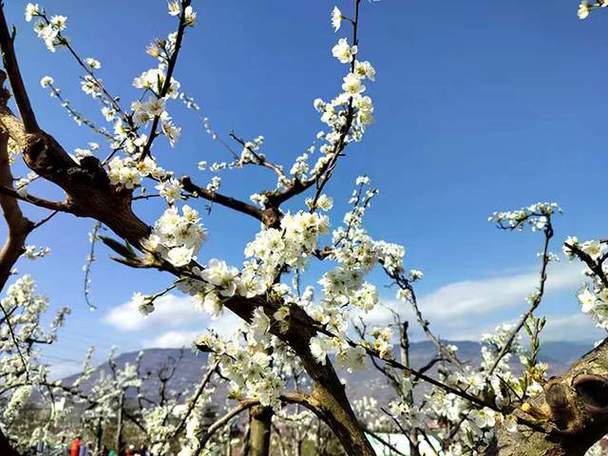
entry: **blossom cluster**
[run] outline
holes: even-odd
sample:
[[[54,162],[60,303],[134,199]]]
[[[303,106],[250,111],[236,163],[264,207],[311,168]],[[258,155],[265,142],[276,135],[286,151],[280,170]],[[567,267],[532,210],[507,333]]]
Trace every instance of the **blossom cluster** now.
[[[368,61],[358,60],[359,48],[357,43],[349,43],[348,38],[339,38],[338,42],[332,49],[332,54],[340,63],[348,66],[348,72],[343,76],[342,91],[330,101],[325,101],[320,98],[315,99],[313,103],[314,108],[319,112],[321,122],[328,127],[327,131],[319,131],[316,139],[322,143],[318,148],[321,154],[312,166],[308,163],[316,149],[316,145],[311,146],[305,153],[298,157],[290,169],[290,173],[292,177],[299,180],[308,179],[315,179],[323,175],[347,145],[354,141],[361,141],[366,129],[374,120],[374,106],[371,97],[365,94],[366,90],[365,81],[375,81],[376,72],[372,64]],[[344,17],[337,7],[332,10],[331,23],[335,31],[339,30]],[[280,179],[278,183],[283,184],[285,179]]]
[[[183,205],[181,214],[176,207],[169,207],[157,221],[154,226],[152,232],[145,245],[146,249],[150,252],[157,254],[175,267],[182,267],[187,265],[194,259],[201,245],[206,239],[207,235],[205,230],[200,222],[200,218],[198,212],[187,205]]]
[[[294,362],[293,356],[289,356],[283,343],[269,333],[271,321],[260,307],[254,311],[251,323],[242,325],[233,338],[224,340],[212,332],[200,336],[195,342],[195,346],[211,352],[214,358],[221,361],[221,374],[230,380],[231,391],[230,396],[237,399],[246,398],[259,400],[262,405],[276,407],[280,406],[279,397],[283,390],[285,385],[283,374],[284,369],[291,369],[290,363]],[[239,333],[244,335],[244,342],[239,342]]]
[[[49,51],[55,52],[57,46],[65,44],[67,40],[60,34],[66,27],[67,16],[55,15],[50,18],[46,16],[44,9],[40,8],[38,4],[28,3],[25,9],[25,18],[27,22],[31,22],[35,18],[41,18],[35,22],[34,29],[38,37],[43,40]]]
[[[57,312],[48,329],[44,329],[41,321],[48,309],[49,299],[37,293],[35,281],[28,275],[23,275],[8,287],[5,295],[0,301],[0,309],[2,309],[2,317],[0,325],[0,375],[3,380],[3,397],[9,401],[2,413],[0,421],[4,428],[10,427],[22,411],[27,409],[31,392],[48,382],[48,367],[40,361],[38,345],[54,343],[57,337],[57,332],[64,322],[66,316],[69,312],[69,308],[60,308]]]
[[[578,19],[585,19],[589,16],[590,12],[594,9],[608,7],[608,0],[593,0],[592,3],[587,0],[581,0],[577,13]]]
[[[102,115],[113,126],[113,133],[99,127],[76,111],[68,100],[62,97],[51,76],[45,76],[41,81],[41,86],[50,88],[52,96],[60,98],[62,105],[71,117],[80,125],[87,125],[96,133],[100,134],[110,141],[110,145],[114,152],[112,161],[107,164],[110,177],[114,184],[130,189],[143,185],[143,179],[149,178],[158,182],[160,192],[170,205],[175,201],[175,194],[180,191],[174,181],[167,178],[151,153],[143,153],[158,135],[164,135],[171,146],[175,145],[181,134],[181,128],[176,126],[166,107],[167,101],[180,97],[180,83],[172,77],[167,81],[172,58],[177,51],[176,42],[179,32],[169,33],[166,39],[155,39],[146,52],[157,60],[157,65],[143,72],[133,80],[133,87],[143,90],[143,94],[138,100],[131,102],[130,111],[123,110],[118,98],[109,94],[102,81],[95,72],[103,67],[100,61],[92,57],[77,59],[85,73],[81,79],[81,87],[84,92],[100,102]],[[25,15],[28,22],[36,18],[40,19],[35,24],[35,30],[53,52],[58,45],[71,46],[61,33],[65,28],[67,17],[58,15],[49,17],[43,8],[37,4],[29,3],[26,7]],[[168,4],[169,15],[179,17],[180,27],[193,27],[196,22],[196,13],[193,8],[180,1],[173,1]],[[152,124],[156,130],[146,133],[140,130]],[[125,158],[115,154],[120,151],[124,151]]]
[[[604,264],[608,254],[608,246],[605,241],[595,240],[591,240],[580,242],[576,237],[572,236],[567,238],[563,246],[564,254],[571,259],[580,255],[584,255],[586,259],[584,273],[590,280],[582,286],[577,295],[583,313],[590,314],[600,328],[608,329],[608,289],[605,278],[608,271],[608,267]]]
[[[329,220],[327,216],[301,211],[294,214],[285,214],[282,219],[279,228],[267,228],[257,233],[254,240],[247,244],[244,251],[246,256],[252,260],[245,263],[244,269],[247,273],[255,275],[259,281],[269,287],[274,283],[275,279],[284,267],[297,268],[304,268],[317,248],[319,236],[328,232]]]
[[[556,203],[540,202],[518,210],[494,212],[492,216],[487,219],[495,223],[500,227],[505,229],[522,230],[527,223],[533,231],[537,231],[544,230],[549,225],[552,214],[563,212]]]

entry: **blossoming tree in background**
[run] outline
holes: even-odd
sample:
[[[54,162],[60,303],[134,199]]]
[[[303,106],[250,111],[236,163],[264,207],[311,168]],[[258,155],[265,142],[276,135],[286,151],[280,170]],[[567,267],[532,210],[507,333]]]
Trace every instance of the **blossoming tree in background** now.
[[[582,455],[605,433],[608,385],[608,348],[603,343],[573,366],[563,377],[546,379],[546,367],[537,360],[545,320],[539,313],[550,263],[556,259],[550,248],[558,205],[541,202],[516,211],[495,213],[490,219],[501,229],[512,231],[529,227],[543,235],[538,287],[528,297],[528,309],[514,325],[503,325],[484,339],[479,370],[458,358],[457,351],[434,334],[417,301],[414,285],[423,273],[405,268],[403,246],[373,238],[365,228],[365,216],[378,192],[364,175],[356,178],[347,214],[332,214],[333,199],[325,190],[348,150],[355,154],[375,114],[369,91],[377,72],[363,57],[358,35],[364,2],[352,0],[347,12],[334,7],[330,22],[336,32],[345,33],[331,51],[345,72],[334,99],[313,101],[323,126],[307,151],[285,167],[264,154],[264,138],[246,139],[230,133],[238,153],[203,120],[208,133],[232,153],[231,162],[194,163],[190,176],[171,171],[171,159],[158,151],[160,140],[177,149],[182,129],[170,110],[179,102],[195,112],[199,107],[175,77],[180,51],[198,17],[189,0],[170,0],[167,10],[178,26],[165,39],[156,39],[145,49],[154,63],[150,69],[134,77],[133,84],[142,94],[128,105],[107,88],[99,75],[105,70],[96,58],[82,58],[64,34],[68,19],[29,2],[24,14],[50,52],[68,52],[81,72],[81,89],[98,102],[105,124],[97,124],[66,100],[51,75],[40,81],[78,124],[90,129],[100,140],[70,155],[43,127],[45,120],[38,118],[26,92],[5,13],[0,7],[0,48],[19,117],[8,108],[9,92],[3,88],[0,99],[0,200],[10,235],[0,255],[0,278],[4,287],[19,256],[39,253],[24,246],[28,233],[60,212],[94,220],[93,243],[101,239],[127,267],[164,271],[172,280],[171,286],[154,294],[133,296],[144,316],[155,311],[155,299],[177,288],[192,297],[192,305],[218,318],[231,311],[244,323],[233,338],[221,338],[211,328],[194,342],[197,350],[210,354],[210,375],[218,372],[229,385],[230,396],[238,405],[210,425],[199,419],[196,393],[183,413],[173,413],[178,406],[176,398],[141,410],[140,425],[158,454],[214,454],[211,438],[242,412],[251,410],[247,448],[252,455],[268,455],[273,437],[280,447],[282,440],[272,425],[277,420],[297,416],[295,435],[304,440],[313,416],[331,430],[347,455],[375,455],[370,439],[379,430],[405,434],[412,454]],[[407,324],[399,320],[382,327],[368,327],[364,316],[379,305],[378,290],[368,279],[373,270],[381,270],[396,288],[398,298],[412,307],[417,322],[436,348],[436,355],[428,365],[414,370],[408,361]],[[206,203],[218,204],[260,223],[260,229],[243,248],[245,260],[238,267],[220,259],[201,260],[207,235],[200,209]],[[590,282],[579,295],[584,309],[606,327],[608,279],[603,265],[608,256],[606,241],[580,241],[570,237],[564,252],[583,261]],[[394,400],[381,406],[369,400],[353,406],[334,366],[349,370],[373,367],[394,389]],[[99,420],[132,388],[139,388],[142,378],[133,367],[114,370],[113,378],[101,379],[90,400]],[[218,172],[253,167],[276,176],[276,186],[259,190],[246,201],[227,195]],[[26,388],[42,388],[47,383],[32,375],[25,350],[2,347],[24,370]],[[2,440],[6,454],[12,454],[10,415],[24,403],[22,392],[14,393],[6,409]],[[56,184],[66,194],[62,202],[41,197],[27,186],[36,179]],[[138,216],[139,206],[161,197],[166,206],[156,220],[145,221]],[[14,312],[35,312],[26,299],[11,297],[26,284],[23,277],[6,292]],[[48,210],[50,216],[35,224],[22,215],[19,204],[30,204]],[[32,172],[19,180],[12,178],[10,163],[20,156]],[[28,343],[31,329],[22,330],[25,338],[15,340],[14,322],[3,336],[13,348]],[[318,262],[328,265],[322,277],[310,278],[310,264]],[[519,375],[512,371],[510,361],[517,356],[525,368]],[[98,236],[101,225],[114,232],[111,236]],[[592,7],[584,3],[578,14],[584,18]],[[296,381],[294,373],[306,373],[307,382]],[[394,354],[395,327],[401,349]],[[360,322],[351,321],[354,314],[361,315]],[[77,396],[73,387],[63,392]],[[431,389],[420,393],[423,384]]]

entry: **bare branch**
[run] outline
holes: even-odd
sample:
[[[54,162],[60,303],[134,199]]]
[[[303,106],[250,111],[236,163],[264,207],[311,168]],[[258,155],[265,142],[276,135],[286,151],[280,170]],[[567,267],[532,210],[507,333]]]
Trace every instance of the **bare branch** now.
[[[271,209],[263,210],[253,205],[231,197],[215,192],[210,191],[193,183],[189,176],[184,176],[181,180],[184,190],[195,196],[201,197],[209,201],[215,202],[221,205],[232,209],[236,211],[250,216],[262,222],[267,226],[276,226],[280,220],[280,215],[278,211]]]
[[[27,194],[23,195],[19,193],[13,189],[4,184],[0,186],[0,194],[9,197],[14,200],[15,199],[23,201],[31,204],[35,206],[54,211],[62,212],[71,213],[69,206],[65,203],[46,200],[35,196]]]

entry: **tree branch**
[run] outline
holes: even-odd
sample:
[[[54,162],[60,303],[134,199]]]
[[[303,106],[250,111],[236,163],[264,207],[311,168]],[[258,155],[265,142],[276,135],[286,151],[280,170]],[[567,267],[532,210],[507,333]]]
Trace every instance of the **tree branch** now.
[[[0,48],[2,49],[4,66],[8,74],[15,98],[16,103],[20,112],[26,133],[35,133],[40,130],[26,90],[23,81],[17,61],[13,44],[14,38],[9,32],[4,12],[4,3],[0,1]],[[2,79],[1,84],[5,80]]]
[[[46,200],[29,194],[23,195],[20,194],[12,188],[9,187],[5,184],[0,185],[0,194],[13,200],[17,199],[45,209],[48,209],[54,211],[70,213],[72,212],[66,203]]]
[[[538,307],[542,301],[544,293],[547,276],[547,268],[550,261],[549,250],[550,241],[554,234],[550,218],[544,230],[544,240],[542,256],[542,263],[539,275],[539,287],[537,292],[532,299],[529,307],[527,311],[522,317],[510,334],[507,341],[501,349],[487,374],[489,378],[493,374],[500,362],[509,351],[517,335],[521,330],[528,319]]]
[[[210,191],[193,183],[189,176],[185,176],[181,178],[183,189],[195,196],[201,197],[209,201],[215,202],[221,205],[232,209],[236,211],[250,216],[262,222],[266,226],[276,226],[280,220],[280,214],[277,210],[269,209],[263,210],[253,205],[231,197],[215,192]]]
[[[5,243],[0,251],[0,290],[3,289],[11,273],[12,268],[25,249],[25,241],[30,232],[34,229],[34,223],[25,217],[22,213],[16,199],[0,192],[0,205],[6,222],[8,227],[8,234]],[[8,148],[8,135],[4,132],[0,132],[0,185],[12,187],[13,179],[9,163]]]
[[[190,4],[192,0],[181,0],[181,10],[178,29],[176,34],[175,47],[167,65],[167,71],[163,85],[158,96],[159,99],[165,97],[170,89],[172,76],[176,66],[185,31],[188,25],[186,21],[186,9]],[[140,156],[142,160],[150,153],[150,150],[154,141],[158,135],[156,131],[160,119],[160,115],[156,115],[153,120],[153,121],[148,140],[143,149]]]
[[[220,362],[215,362],[207,371],[203,379],[200,384],[198,389],[193,398],[189,401],[187,410],[179,424],[172,435],[171,440],[175,440],[186,424],[187,420],[195,407],[198,400],[201,396],[207,386],[213,375],[217,370]]]

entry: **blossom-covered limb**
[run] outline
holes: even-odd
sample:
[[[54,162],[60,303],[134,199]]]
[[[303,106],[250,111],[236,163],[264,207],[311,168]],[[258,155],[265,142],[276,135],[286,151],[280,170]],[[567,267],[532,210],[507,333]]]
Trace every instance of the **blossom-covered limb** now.
[[[494,404],[481,398],[442,382],[423,373],[416,369],[409,367],[394,359],[381,356],[377,351],[371,348],[366,344],[359,344],[350,340],[347,342],[352,346],[362,346],[368,355],[375,357],[392,367],[404,371],[410,375],[415,379],[419,379],[455,395],[463,398],[477,405],[494,409],[498,411],[498,407]]]
[[[430,323],[423,315],[418,302],[416,293],[411,279],[406,276],[402,270],[396,270],[388,267],[381,260],[380,263],[388,276],[395,281],[400,290],[399,296],[404,300],[410,303],[418,323],[427,337],[432,341],[440,354],[458,367],[462,367],[463,364],[454,351],[449,348],[439,337],[434,334],[430,327]]]
[[[256,399],[243,400],[238,406],[236,406],[209,426],[202,435],[199,440],[200,449],[202,449],[215,433],[222,429],[225,426],[233,419],[241,413],[260,405],[260,401]],[[280,396],[281,401],[287,404],[300,404],[312,410],[319,411],[319,405],[314,399],[299,392],[287,392]]]
[[[581,260],[601,283],[604,287],[608,287],[608,277],[603,266],[607,258],[605,254],[596,258],[586,251],[585,247],[576,242],[570,240],[570,242],[567,241],[564,245],[565,248]],[[598,244],[606,244],[606,241],[599,241]]]
[[[51,91],[51,97],[58,99],[60,104],[67,112],[70,117],[79,125],[84,124],[95,133],[103,136],[106,140],[113,141],[114,137],[104,128],[97,126],[95,123],[73,108],[71,102],[63,97],[60,89],[55,84],[52,77],[46,76],[41,79],[41,85],[44,87],[49,87]]]
[[[184,428],[199,399],[202,395],[205,389],[208,385],[213,375],[216,373],[219,366],[219,362],[215,362],[208,368],[206,373],[199,385],[196,392],[193,396],[188,402],[188,407],[182,418],[180,422],[176,427],[171,439],[176,439],[180,433]]]
[[[158,95],[159,100],[166,97],[172,85],[172,76],[176,66],[184,35],[187,28],[192,25],[191,8],[190,6],[191,0],[180,0],[180,4],[179,23],[175,40],[174,48],[167,64],[166,75],[162,86]],[[156,130],[160,120],[160,113],[154,116],[147,142],[142,149],[140,156],[140,161],[149,155],[152,145],[158,134]]]
[[[66,27],[67,17],[59,15],[49,17],[44,9],[37,4],[28,3],[26,7],[26,21],[29,22],[35,18],[39,19],[34,25],[34,29],[39,38],[42,39],[50,52],[55,52],[57,47],[61,47],[66,48],[75,61],[84,70],[85,75],[82,79],[81,84],[84,92],[96,98],[99,98],[106,108],[120,114],[132,126],[132,121],[124,111],[118,102],[119,98],[111,95],[105,86],[93,71],[101,67],[100,62],[93,58],[89,58],[83,59],[74,48],[67,37],[63,33]],[[52,82],[52,78],[47,76],[42,79],[41,84],[45,86],[47,82]]]
[[[539,275],[539,282],[538,289],[528,298],[530,306],[513,329],[497,356],[494,362],[488,371],[488,376],[492,375],[503,358],[509,352],[516,337],[541,303],[544,295],[547,278],[547,269],[552,257],[549,250],[551,240],[554,234],[552,222],[552,214],[559,209],[556,205],[552,205],[544,203],[539,203],[532,206],[533,210],[529,210],[525,216],[518,216],[515,222],[511,217],[510,225],[504,225],[504,217],[496,216],[498,225],[503,229],[521,229],[522,224],[527,223],[531,223],[534,229],[542,229],[544,237],[543,246],[541,257],[541,265]]]
[[[234,418],[245,411],[259,405],[259,400],[247,400],[242,402],[208,427],[207,429],[201,437],[199,441],[200,448],[204,448],[208,441],[212,438],[214,434],[220,430]]]
[[[267,197],[270,205],[278,208],[282,204],[312,187],[316,186],[316,192],[314,198],[315,203],[322,192],[324,187],[331,177],[339,159],[347,145],[347,137],[355,119],[356,110],[352,95],[349,99],[346,111],[345,119],[338,133],[338,137],[330,151],[327,155],[327,159],[313,177],[305,180],[295,178],[293,183],[283,190],[277,190]],[[352,21],[353,27],[353,45],[351,49],[357,49],[358,42],[359,16],[361,0],[354,0],[354,17]],[[340,60],[350,64],[351,76],[355,74],[356,61],[353,55],[349,55],[348,59]]]

